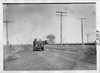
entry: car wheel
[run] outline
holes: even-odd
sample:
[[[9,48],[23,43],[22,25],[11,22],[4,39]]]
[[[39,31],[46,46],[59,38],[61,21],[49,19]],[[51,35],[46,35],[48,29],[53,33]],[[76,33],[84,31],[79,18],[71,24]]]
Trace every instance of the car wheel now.
[[[35,47],[34,46],[33,51],[35,51]]]
[[[42,47],[43,52],[44,51],[44,47]]]
[[[32,50],[35,51],[35,49]]]

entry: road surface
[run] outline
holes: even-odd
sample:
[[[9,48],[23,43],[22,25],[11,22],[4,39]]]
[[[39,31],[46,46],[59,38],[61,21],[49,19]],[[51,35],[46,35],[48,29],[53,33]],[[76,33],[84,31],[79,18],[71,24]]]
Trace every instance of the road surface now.
[[[87,63],[80,61],[80,57],[81,58],[84,56],[80,54],[66,52],[62,51],[53,50],[37,51],[32,51],[32,46],[24,46],[24,50],[18,54],[20,54],[20,57],[18,59],[10,61],[8,61],[5,63],[6,67],[5,70],[87,70],[96,69],[96,66],[92,64]]]

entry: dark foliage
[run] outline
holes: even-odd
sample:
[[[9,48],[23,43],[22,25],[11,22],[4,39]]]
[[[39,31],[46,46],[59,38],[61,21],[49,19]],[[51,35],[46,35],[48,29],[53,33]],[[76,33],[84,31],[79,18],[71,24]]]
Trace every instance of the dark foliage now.
[[[86,52],[83,52],[87,55],[96,55],[96,47],[92,48],[94,47],[89,47],[91,48],[88,48]]]

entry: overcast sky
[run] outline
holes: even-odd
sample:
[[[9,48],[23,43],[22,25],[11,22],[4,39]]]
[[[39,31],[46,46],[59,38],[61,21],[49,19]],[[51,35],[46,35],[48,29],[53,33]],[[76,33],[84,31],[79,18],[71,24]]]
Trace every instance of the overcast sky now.
[[[62,11],[67,12],[67,16],[63,16],[62,20],[63,36],[64,40],[62,41],[65,42],[74,43],[81,42],[81,20],[77,18],[84,17],[86,18],[83,23],[84,23],[84,42],[87,42],[87,36],[85,35],[89,34],[89,42],[94,42],[95,40],[96,21],[96,5],[94,4],[10,4],[8,5],[3,5],[3,20],[6,21],[4,20],[14,21],[13,23],[9,23],[9,28],[8,26],[9,34],[9,42],[12,44],[16,44],[17,42],[17,38],[15,37],[18,37],[19,43],[21,43],[26,44],[31,43],[31,39],[34,39],[36,36],[36,34],[38,38],[43,38],[44,35],[45,37],[50,34],[53,34],[56,38],[55,37],[55,42],[59,43],[60,41],[60,17],[55,15],[57,14],[56,11]],[[4,22],[4,44],[6,44],[6,25]]]

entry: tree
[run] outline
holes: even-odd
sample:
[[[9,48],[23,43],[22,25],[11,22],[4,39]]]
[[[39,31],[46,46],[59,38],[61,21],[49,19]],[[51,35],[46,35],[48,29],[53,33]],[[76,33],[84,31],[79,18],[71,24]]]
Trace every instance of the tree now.
[[[55,37],[53,34],[50,34],[45,37],[48,39],[49,43],[54,43]]]

